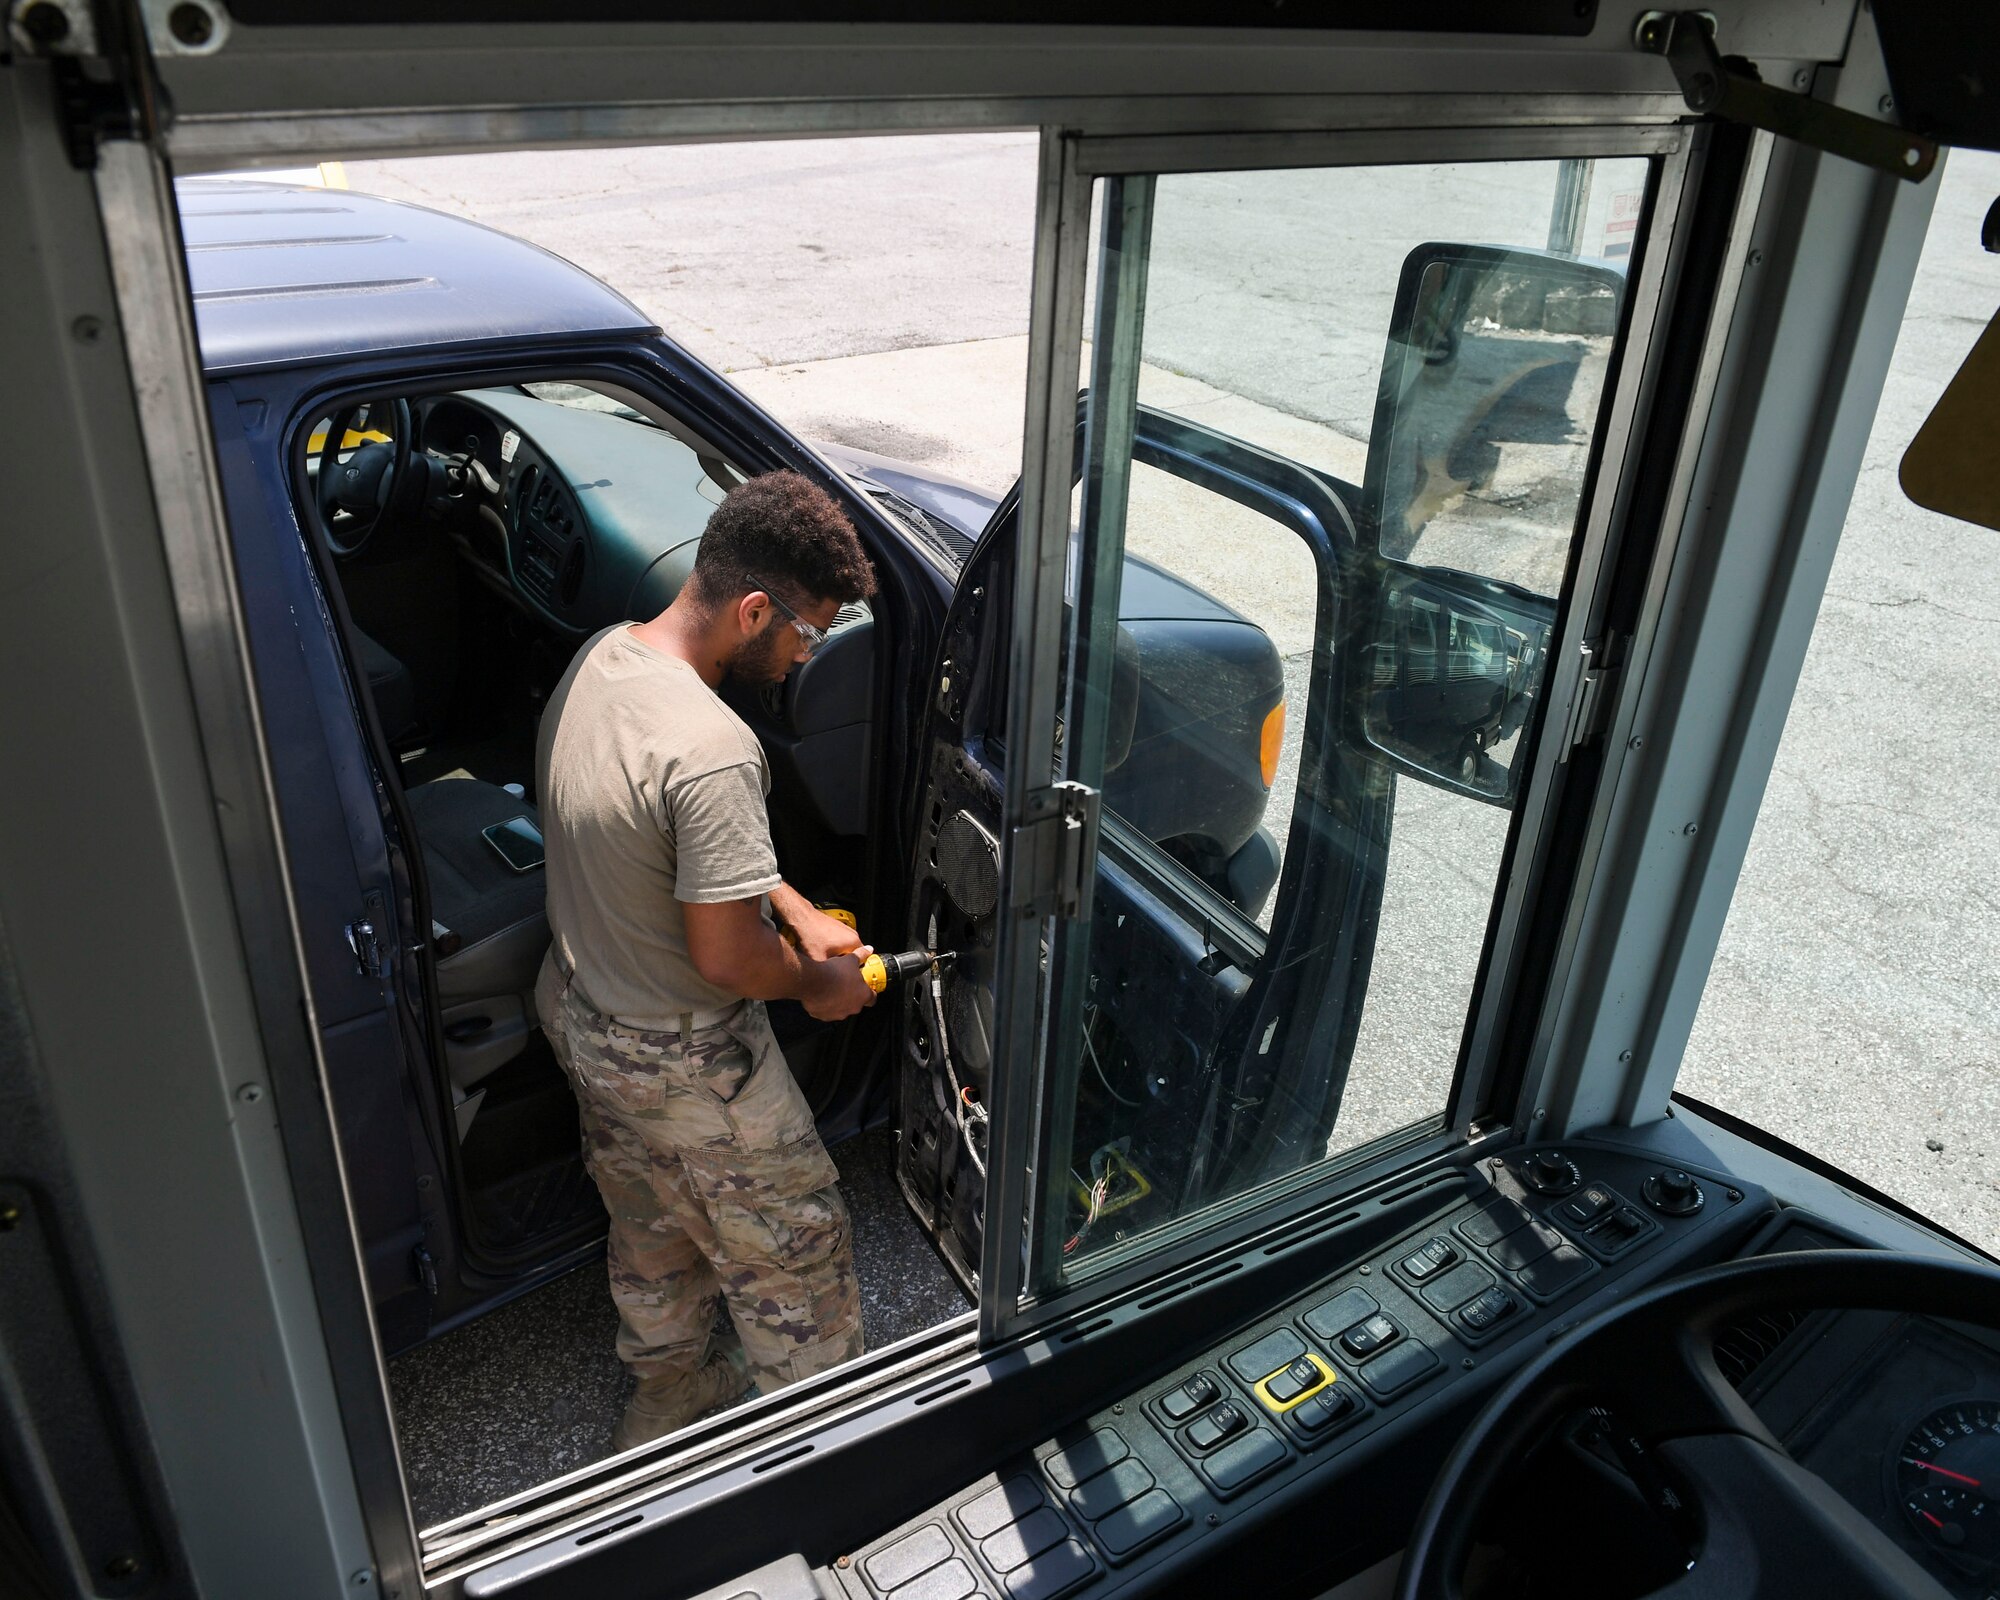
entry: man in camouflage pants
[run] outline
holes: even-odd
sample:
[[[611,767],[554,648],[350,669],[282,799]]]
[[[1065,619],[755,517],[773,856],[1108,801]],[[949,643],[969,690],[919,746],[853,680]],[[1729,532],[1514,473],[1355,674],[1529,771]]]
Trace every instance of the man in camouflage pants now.
[[[620,1315],[617,1354],[640,1380],[612,1441],[621,1450],[664,1435],[754,1385],[766,1393],[859,1354],[863,1344],[849,1217],[809,1109],[772,1035],[763,1001],[796,997],[815,1018],[838,1021],[872,1002],[852,930],[814,908],[778,876],[763,800],[770,782],[762,746],[715,692],[726,677],[775,683],[816,648],[839,605],[872,593],[872,575],[855,534],[832,499],[799,475],[779,472],[737,486],[710,517],[689,580],[667,610],[648,622],[609,628],[581,650],[544,712],[538,764],[553,943],[537,988],[537,1012],[579,1099],[585,1158],[609,1212],[609,1285]],[[731,1335],[713,1349],[717,1305],[727,1306]]]

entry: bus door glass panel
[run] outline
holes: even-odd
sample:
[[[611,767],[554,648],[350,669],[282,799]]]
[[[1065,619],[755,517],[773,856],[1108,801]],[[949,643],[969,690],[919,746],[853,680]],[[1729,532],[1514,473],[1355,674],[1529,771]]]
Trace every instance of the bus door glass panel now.
[[[1647,192],[1648,162],[1635,158],[1129,175],[1097,178],[1057,775],[1103,791],[1102,851],[1088,927],[1053,950],[1051,1029],[1039,1092],[1025,1290],[1043,1297],[1178,1242],[1366,1144],[1444,1122],[1528,740],[1538,725],[1547,644],[1561,608],[1619,327],[1626,262],[1615,201]],[[1586,200],[1561,251],[1548,245],[1581,168]],[[1236,634],[1235,653],[1220,658],[1194,619]]]

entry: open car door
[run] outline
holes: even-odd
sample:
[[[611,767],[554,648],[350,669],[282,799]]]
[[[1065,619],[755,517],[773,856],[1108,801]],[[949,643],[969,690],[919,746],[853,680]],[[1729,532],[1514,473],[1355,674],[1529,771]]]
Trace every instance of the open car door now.
[[[1159,410],[1139,409],[1130,459],[1147,474],[1153,509],[1169,521],[1248,524],[1306,575],[1298,765],[1329,776],[1293,799],[1272,789],[1293,692],[1278,648],[1266,630],[1155,561],[1126,558],[1102,695],[1102,782],[1082,1049],[1090,1070],[1062,1141],[1076,1146],[1074,1205],[1060,1217],[1068,1253],[1154,1223],[1306,1143],[1324,1143],[1339,1100],[1341,1051],[1246,1053],[1235,1044],[1302,989],[1365,983],[1388,827],[1388,773],[1342,739],[1336,638],[1342,577],[1362,551],[1336,486],[1293,462]],[[992,989],[1000,899],[1007,647],[1019,494],[1004,502],[966,568],[946,630],[923,729],[910,937],[955,959],[905,989],[899,1062],[900,1185],[950,1262],[970,1283],[980,1260],[993,1064]],[[1292,1108],[1286,1117],[1245,1119],[1238,1112],[1278,1095]]]

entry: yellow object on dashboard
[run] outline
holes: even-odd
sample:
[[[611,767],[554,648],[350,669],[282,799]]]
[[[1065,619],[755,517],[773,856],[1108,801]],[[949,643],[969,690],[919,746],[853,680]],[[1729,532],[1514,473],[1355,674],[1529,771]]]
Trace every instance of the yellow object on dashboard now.
[[[375,429],[357,430],[351,428],[344,434],[340,449],[344,451],[355,449],[366,443],[392,443],[391,437]],[[316,456],[325,448],[326,430],[321,428],[310,435],[308,442],[308,453]]]

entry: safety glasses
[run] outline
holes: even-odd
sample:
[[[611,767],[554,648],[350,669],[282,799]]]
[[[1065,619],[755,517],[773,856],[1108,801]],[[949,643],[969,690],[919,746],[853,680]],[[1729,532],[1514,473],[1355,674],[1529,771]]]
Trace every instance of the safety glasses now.
[[[796,611],[780,598],[769,586],[765,584],[763,591],[777,609],[783,613],[800,637],[805,649],[810,653],[816,651],[824,644],[828,636],[828,630],[805,622]]]

